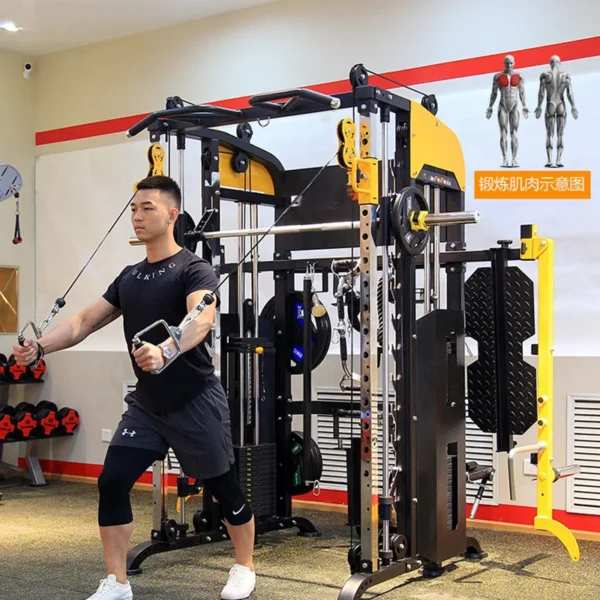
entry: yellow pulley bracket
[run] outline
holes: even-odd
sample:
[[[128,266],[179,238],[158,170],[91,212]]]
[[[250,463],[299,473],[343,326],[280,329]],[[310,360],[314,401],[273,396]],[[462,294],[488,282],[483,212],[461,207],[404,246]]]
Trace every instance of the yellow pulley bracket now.
[[[356,152],[356,126],[353,120],[349,118],[344,118],[338,124],[337,131],[339,143],[338,152],[338,162],[340,166],[348,171],[348,186],[352,191],[353,197],[360,204],[379,204],[379,163],[378,159],[370,157],[370,129],[367,123],[362,123],[360,129],[360,158]]]
[[[147,155],[149,166],[147,176],[165,176],[164,167],[165,153],[163,148],[160,144],[156,143],[148,147]],[[136,192],[139,182],[134,183],[134,192]]]
[[[538,346],[537,409],[538,413],[537,432],[538,443],[526,450],[538,452],[537,501],[537,515],[534,520],[535,529],[547,531],[557,537],[568,551],[573,561],[578,561],[580,557],[578,542],[571,531],[563,524],[553,519],[553,483],[560,478],[576,474],[578,470],[577,465],[561,468],[553,467],[553,433],[554,417],[553,394],[554,312],[554,243],[552,239],[537,237],[537,225],[526,225],[521,227],[521,236],[520,259],[525,260],[536,260],[538,264]],[[514,453],[525,449],[515,448],[509,455],[509,460],[514,459]],[[514,462],[512,462],[511,483],[514,491]]]

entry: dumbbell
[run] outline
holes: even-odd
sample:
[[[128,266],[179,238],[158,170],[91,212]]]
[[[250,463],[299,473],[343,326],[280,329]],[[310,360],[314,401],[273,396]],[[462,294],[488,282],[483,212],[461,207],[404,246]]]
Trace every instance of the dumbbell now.
[[[26,367],[27,371],[27,378],[33,380],[41,380],[43,376],[47,370],[47,366],[44,360],[45,359],[41,359],[36,366],[30,365]]]
[[[57,429],[57,433],[66,433],[71,434],[79,426],[80,422],[80,418],[78,412],[74,409],[68,407],[64,407],[59,410],[57,414],[57,417],[60,424]]]
[[[8,361],[7,356],[1,353],[0,354],[0,381],[6,380],[5,375],[5,371]]]
[[[14,407],[10,406],[5,406],[0,409],[0,442],[9,439],[13,436],[15,429],[13,419],[15,412]]]
[[[22,381],[27,379],[27,367],[18,365],[14,356],[15,355],[11,355],[4,369],[4,376],[7,381],[12,382]]]
[[[35,433],[41,437],[47,437],[52,435],[55,430],[59,427],[60,423],[58,419],[58,408],[53,402],[45,401],[45,400],[38,403],[35,409],[35,419],[38,423]]]
[[[13,423],[15,427],[14,435],[16,439],[28,439],[38,426],[38,423],[34,416],[36,408],[32,403],[22,402],[15,406],[15,413],[13,417]]]

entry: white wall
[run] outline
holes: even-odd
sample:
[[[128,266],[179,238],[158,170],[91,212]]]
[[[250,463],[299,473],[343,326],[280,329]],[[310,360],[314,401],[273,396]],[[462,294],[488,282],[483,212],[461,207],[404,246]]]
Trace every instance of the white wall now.
[[[375,0],[366,4],[358,0],[303,1],[281,0],[274,3],[158,31],[134,36],[42,57],[37,70],[37,82],[40,98],[36,111],[36,131],[44,130],[153,111],[163,107],[166,97],[174,94],[198,103],[248,95],[267,90],[346,79],[352,65],[361,61],[372,70],[381,72],[527,48],[597,35],[600,6],[593,0],[572,0],[568,10],[554,10],[541,0],[507,0],[500,5],[476,0],[456,0],[451,3],[441,0]]]
[[[568,11],[548,9],[547,2],[508,0],[500,5],[466,0],[450,3],[439,0],[424,2],[390,0],[367,3],[350,0],[292,2],[288,0],[206,20],[43,57],[36,66],[35,129],[40,131],[147,112],[163,108],[166,96],[175,95],[199,103],[246,95],[272,89],[346,79],[351,65],[362,61],[368,68],[382,72],[495,53],[503,53],[597,35],[600,6],[593,0],[573,0]],[[145,135],[128,144],[122,134],[37,147],[36,154],[46,155],[38,161],[38,223],[49,222],[60,228],[60,219],[50,215],[69,214],[69,230],[40,230],[38,255],[39,298],[38,316],[45,311],[93,249],[130,194],[132,182],[145,170]],[[127,371],[128,357],[115,351],[120,327],[116,324],[71,361],[68,354],[48,358],[52,369],[47,390],[79,409],[89,429],[82,429],[76,442],[61,442],[60,449],[46,448],[46,456],[77,462],[101,462],[105,447],[100,442],[100,429],[114,427],[121,407],[121,378]],[[420,87],[438,94],[441,106],[440,117],[456,129],[464,146],[469,170],[497,165],[497,124],[484,118],[491,82],[490,75]],[[518,240],[518,225],[525,220],[543,221],[542,235],[560,238],[562,213],[547,212],[549,205],[511,204],[511,208],[526,210],[525,215],[503,215],[500,205],[490,202],[478,207],[495,227],[483,226],[468,236],[470,247],[492,246],[499,237]],[[582,110],[579,123],[569,122],[565,158],[575,159],[573,139],[578,134],[586,161],[595,161],[593,135],[597,114],[592,95],[579,95],[578,89],[595,89],[598,66],[592,59],[563,65],[577,77],[575,93]],[[138,254],[126,245],[127,223],[120,224],[73,295],[65,311],[103,290],[109,274]],[[531,144],[531,166],[537,167],[542,122],[531,119],[520,127]],[[578,270],[572,292],[568,282],[560,285],[570,290],[582,313],[592,304],[591,288],[584,296],[585,270]],[[301,125],[297,132],[314,165],[320,163],[313,151],[335,141],[330,131],[312,145],[306,141],[307,128]],[[47,259],[60,247],[50,243],[54,236],[69,250],[69,264],[53,271]],[[99,365],[109,370],[100,390],[85,384],[87,372],[95,375]],[[534,106],[539,67],[527,72],[529,106]],[[261,130],[261,137],[275,134],[275,143],[283,154],[282,131],[291,124]],[[574,391],[600,392],[592,377]],[[573,368],[570,359],[557,359],[557,370]],[[103,360],[99,350],[109,350],[118,367]],[[594,323],[589,320],[588,342],[600,339],[593,331]],[[589,236],[593,223],[581,240],[593,251]],[[334,369],[329,385],[336,385],[339,377]],[[584,362],[585,366],[582,376],[596,371]],[[85,149],[111,145],[103,150],[80,152]],[[590,222],[592,213],[584,213],[583,224]],[[596,168],[597,161],[576,167]],[[556,275],[569,271],[564,262]],[[110,408],[97,402],[100,394]],[[286,140],[296,133],[287,128]],[[570,370],[560,376],[570,381]],[[76,362],[77,378],[70,375]],[[478,157],[490,157],[489,166]],[[523,158],[528,155],[523,141]],[[580,328],[575,335],[587,335]]]
[[[34,188],[33,151],[32,139],[34,90],[33,83],[22,78],[23,66],[27,58],[19,54],[0,50],[0,81],[2,85],[0,96],[0,109],[2,133],[0,137],[0,163],[8,163],[15,167],[21,174],[23,181],[23,187],[20,194],[21,232],[24,242],[17,245],[11,243],[14,235],[16,202],[14,198],[5,201],[0,204],[0,266],[20,266],[19,291],[19,312],[22,320],[24,315],[32,315],[33,305],[33,261],[35,241],[33,211]],[[6,353],[12,345],[12,340],[7,336],[0,334],[0,352]]]
[[[0,204],[0,266],[19,266],[19,293],[18,310],[21,324],[33,315],[34,307],[34,256],[35,240],[34,217],[34,168],[32,135],[33,129],[33,105],[35,92],[32,81],[25,81],[22,76],[23,64],[29,59],[22,55],[0,50],[0,82],[2,90],[0,94],[0,124],[2,131],[0,138],[0,163],[9,163],[21,173],[23,185],[20,195],[20,223],[23,242],[17,245],[11,243],[14,235],[16,202],[14,198],[5,201]],[[16,387],[10,388],[0,388],[0,405],[9,398],[17,402],[21,400],[24,390]],[[0,334],[0,353],[10,356],[15,338],[15,334]],[[10,460],[17,450],[11,445],[7,445],[4,458]]]

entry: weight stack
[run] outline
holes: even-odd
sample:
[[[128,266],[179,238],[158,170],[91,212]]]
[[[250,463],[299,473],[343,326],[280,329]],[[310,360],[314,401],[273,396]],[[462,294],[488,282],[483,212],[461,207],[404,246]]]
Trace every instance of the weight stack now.
[[[243,491],[251,506],[256,519],[272,517],[276,514],[276,444],[259,444],[248,446],[238,446],[234,447],[237,470],[240,483]]]
[[[466,535],[465,434],[464,328],[462,312],[449,310],[435,310],[417,320],[417,362],[418,392],[416,438],[416,455],[413,464],[416,469],[417,489],[417,554],[431,562],[440,564],[447,559],[458,556],[466,550]]]

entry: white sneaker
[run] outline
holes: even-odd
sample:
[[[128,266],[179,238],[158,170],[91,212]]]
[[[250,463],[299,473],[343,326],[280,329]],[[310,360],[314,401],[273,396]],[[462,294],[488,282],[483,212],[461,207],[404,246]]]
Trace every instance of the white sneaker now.
[[[87,600],[132,600],[133,596],[131,587],[129,581],[125,584],[117,583],[116,576],[111,574],[105,579],[101,580],[100,585],[94,595],[90,596]]]
[[[249,597],[256,587],[256,573],[244,565],[235,564],[230,571],[228,581],[221,593],[221,600],[243,600]]]

